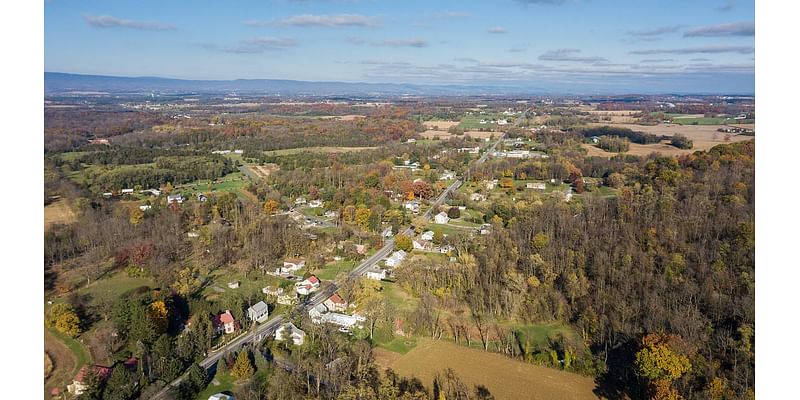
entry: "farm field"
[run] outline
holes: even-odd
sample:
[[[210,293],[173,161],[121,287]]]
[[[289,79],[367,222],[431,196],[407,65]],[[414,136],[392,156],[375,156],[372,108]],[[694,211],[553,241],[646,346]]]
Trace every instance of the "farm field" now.
[[[408,377],[416,376],[426,385],[432,384],[435,374],[449,367],[469,386],[480,384],[485,385],[497,399],[563,399],[580,400],[598,398],[593,392],[595,384],[592,378],[526,363],[514,360],[502,355],[469,348],[444,341],[435,341],[427,339],[418,339],[417,346],[404,355],[397,357],[384,354],[375,359],[389,363],[381,366],[391,368],[399,374]]]
[[[267,178],[271,174],[279,170],[281,168],[277,164],[271,163],[263,165],[248,165],[244,167],[252,172],[256,177],[261,178]]]
[[[429,129],[419,134],[421,136],[425,139],[437,139],[446,140],[453,136],[455,136],[445,130],[433,130]],[[499,135],[499,132],[488,131],[484,131],[470,130],[464,132],[464,136],[472,138],[482,139],[489,138]]]
[[[59,200],[44,207],[44,225],[46,230],[51,226],[55,224],[68,224],[75,221],[76,216],[65,200]]]
[[[264,153],[270,156],[279,156],[296,154],[305,152],[322,153],[340,153],[353,151],[372,150],[380,148],[375,146],[371,147],[351,147],[329,146],[323,147],[309,147],[285,149],[269,151],[265,151]]]
[[[694,125],[660,124],[652,126],[629,124],[592,123],[591,126],[604,126],[623,127],[638,131],[657,135],[672,136],[676,134],[681,134],[692,140],[694,145],[692,149],[686,150],[675,149],[677,153],[670,153],[664,146],[669,147],[673,147],[663,143],[647,145],[638,145],[631,142],[631,151],[627,154],[648,154],[653,151],[657,151],[666,154],[673,154],[690,153],[699,150],[707,150],[718,144],[730,143],[734,142],[751,140],[755,136],[737,135],[731,135],[728,143],[724,139],[726,134],[717,130],[727,125]],[[754,129],[754,125],[748,124],[734,126],[743,128]],[[644,148],[633,150],[637,146],[647,146]],[[651,150],[646,147],[654,147],[659,150]]]
[[[426,121],[422,123],[427,129],[447,131],[450,127],[459,125],[460,121],[456,121],[434,120]]]

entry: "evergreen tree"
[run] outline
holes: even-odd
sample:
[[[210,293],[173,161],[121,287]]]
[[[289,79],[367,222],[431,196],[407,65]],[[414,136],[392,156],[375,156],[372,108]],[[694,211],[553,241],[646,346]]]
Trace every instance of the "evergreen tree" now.
[[[122,364],[118,364],[112,371],[111,375],[107,382],[103,395],[103,399],[114,400],[124,400],[133,399],[135,396],[135,381],[133,376]]]
[[[232,366],[231,374],[234,378],[238,380],[242,380],[248,378],[254,374],[254,370],[247,350],[243,348],[238,354],[235,362],[233,368]]]

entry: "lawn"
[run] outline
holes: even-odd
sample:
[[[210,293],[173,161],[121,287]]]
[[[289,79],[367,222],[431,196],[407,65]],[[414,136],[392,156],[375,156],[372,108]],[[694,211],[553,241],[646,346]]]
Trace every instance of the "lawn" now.
[[[426,385],[430,385],[435,375],[450,367],[470,387],[474,385],[485,385],[497,399],[567,399],[580,400],[598,398],[593,392],[595,386],[594,379],[567,372],[518,361],[503,355],[465,347],[448,342],[425,339],[418,339],[417,346],[391,363],[390,367],[399,374],[406,377],[416,376]]]
[[[382,281],[381,284],[383,290],[383,294],[389,301],[393,305],[399,310],[411,311],[415,309],[419,299],[415,298],[396,283],[386,281]]]
[[[673,123],[683,125],[719,125],[733,122],[734,120],[728,117],[700,117],[698,118],[673,118],[672,121]]]
[[[326,280],[333,280],[337,277],[339,273],[346,273],[353,269],[358,265],[359,261],[342,260],[329,263],[320,271],[316,274],[319,279]]]
[[[489,120],[493,119],[497,120],[506,118],[508,121],[511,117],[505,117],[501,114],[497,113],[488,113],[484,114],[467,115],[463,116],[458,126],[466,130],[493,129],[497,127],[497,124],[488,122],[484,124],[480,124],[479,121],[482,119]]]
[[[547,348],[549,340],[555,338],[560,335],[562,335],[571,342],[579,342],[577,333],[572,328],[567,325],[559,323],[545,324],[523,325],[510,328],[519,333],[522,340],[530,344],[532,348],[538,346],[541,348]]]
[[[387,330],[383,329],[376,329],[373,340],[373,344],[378,347],[385,349],[389,351],[401,354],[406,354],[417,345],[417,339],[410,337],[395,336]]]
[[[211,396],[217,393],[224,392],[231,392],[235,386],[233,379],[228,372],[224,374],[216,374],[212,380],[204,390],[198,394],[195,398],[198,400],[207,400]],[[215,379],[220,385],[214,385]]]
[[[121,296],[130,291],[143,286],[150,286],[154,284],[151,278],[137,277],[129,277],[125,272],[119,272],[106,278],[100,279],[95,281],[88,286],[77,290],[80,295],[89,295],[93,298],[101,298],[106,295],[112,295]]]
[[[209,277],[209,283],[203,293],[209,300],[222,300],[229,296],[233,296],[237,295],[244,296],[255,293],[265,298],[267,296],[262,294],[261,289],[266,286],[278,286],[284,279],[251,271],[246,277],[241,273],[232,272],[220,269],[211,273]],[[228,282],[237,281],[241,284],[237,289],[232,289],[227,286]],[[220,288],[224,291],[218,292],[213,288]],[[297,274],[302,274],[303,270],[299,270]]]

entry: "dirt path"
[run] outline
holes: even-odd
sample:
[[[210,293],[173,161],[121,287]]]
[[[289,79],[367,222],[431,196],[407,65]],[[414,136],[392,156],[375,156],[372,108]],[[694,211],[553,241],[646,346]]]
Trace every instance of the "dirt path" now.
[[[51,390],[55,387],[65,390],[65,386],[70,383],[74,375],[76,369],[76,360],[74,356],[66,346],[53,336],[45,329],[44,347],[45,351],[52,361],[53,365],[53,370],[49,377],[45,380],[45,386],[44,388],[45,398],[49,398]]]
[[[593,378],[517,361],[496,353],[490,353],[443,341],[424,340],[419,341],[417,346],[406,354],[399,357],[383,355],[375,356],[388,364],[383,367],[390,367],[399,374],[408,377],[417,376],[428,388],[432,384],[435,374],[441,372],[446,368],[452,368],[463,381],[471,387],[477,384],[485,385],[497,399],[512,399],[545,400],[554,399],[585,400],[599,398],[592,392],[596,386]]]

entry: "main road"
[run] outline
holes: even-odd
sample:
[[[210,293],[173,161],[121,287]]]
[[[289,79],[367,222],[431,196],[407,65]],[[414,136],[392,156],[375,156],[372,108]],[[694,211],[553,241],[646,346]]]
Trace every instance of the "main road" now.
[[[253,327],[250,331],[238,337],[220,349],[210,354],[198,364],[203,368],[208,369],[215,365],[219,359],[228,353],[236,351],[247,343],[258,342],[273,334],[276,330],[285,320],[284,315],[276,315],[264,323]],[[362,275],[370,268],[375,265],[394,250],[394,240],[390,238],[385,243],[376,253],[369,257],[348,273],[348,277],[354,277]],[[303,313],[323,302],[339,289],[335,281],[325,286],[310,299],[303,303],[296,307]],[[452,193],[460,187],[463,181],[458,178],[439,195],[423,215],[428,221],[431,217],[432,211],[438,208]],[[177,387],[187,374],[184,374],[150,398],[158,400],[169,398],[170,389]],[[490,154],[494,152],[497,146],[506,137],[504,132],[499,138],[474,164],[483,164]],[[409,236],[414,233],[411,227],[405,229],[402,233]]]

